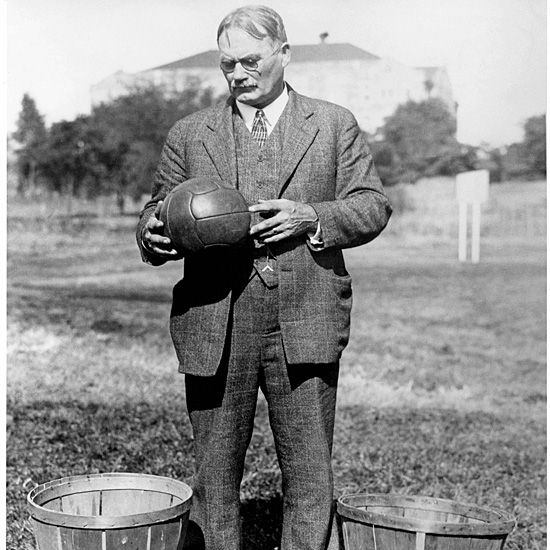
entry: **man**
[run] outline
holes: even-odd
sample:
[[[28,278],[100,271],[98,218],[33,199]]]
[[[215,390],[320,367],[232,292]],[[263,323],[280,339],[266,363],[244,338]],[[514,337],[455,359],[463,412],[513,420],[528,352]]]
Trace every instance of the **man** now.
[[[226,103],[198,112],[176,123],[168,135],[155,178],[152,197],[143,210],[137,234],[144,261],[156,266],[179,257],[162,231],[158,215],[163,198],[179,183],[198,176],[218,177],[240,189],[249,204],[253,218],[248,245],[234,251],[201,253],[185,257],[184,276],[174,289],[170,328],[181,370],[185,375],[187,403],[194,434],[197,457],[192,518],[200,527],[208,550],[241,549],[239,495],[245,455],[252,433],[258,388],[265,394],[282,476],[284,507],[282,550],[326,549],[333,523],[333,490],[331,455],[339,358],[348,341],[352,283],[345,267],[341,249],[364,244],[377,236],[387,224],[391,210],[373,166],[372,159],[353,115],[343,108],[299,95],[284,80],[284,70],[292,58],[283,23],[277,12],[262,6],[248,6],[229,13],[218,28],[220,66],[232,95]]]

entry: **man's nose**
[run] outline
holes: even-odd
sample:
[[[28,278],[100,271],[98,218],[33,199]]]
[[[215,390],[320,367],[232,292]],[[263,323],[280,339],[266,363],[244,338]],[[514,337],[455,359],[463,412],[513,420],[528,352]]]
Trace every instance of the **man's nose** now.
[[[233,77],[235,81],[236,80],[240,81],[246,79],[248,76],[248,74],[242,66],[241,62],[237,62],[234,69],[233,73]]]

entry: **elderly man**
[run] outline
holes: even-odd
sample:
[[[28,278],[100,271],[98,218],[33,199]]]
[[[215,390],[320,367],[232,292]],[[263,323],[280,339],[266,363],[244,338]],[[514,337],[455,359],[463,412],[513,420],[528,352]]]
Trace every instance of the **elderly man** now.
[[[239,189],[248,201],[253,218],[248,245],[233,251],[199,253],[185,257],[185,275],[174,289],[170,328],[181,370],[185,375],[187,404],[195,439],[196,463],[192,519],[201,527],[207,550],[241,549],[239,492],[246,452],[252,433],[259,388],[265,396],[283,482],[284,515],[282,533],[282,550],[326,549],[334,515],[331,458],[339,359],[348,341],[351,303],[351,279],[345,268],[342,249],[368,243],[383,230],[392,212],[355,119],[349,111],[335,105],[302,96],[285,83],[284,70],[292,57],[281,16],[265,6],[246,6],[225,16],[217,31],[221,68],[229,87],[230,97],[225,103],[200,111],[176,123],[169,133],[155,178],[152,197],[142,212],[137,234],[144,261],[156,266],[178,258],[158,219],[160,204],[170,190],[183,181],[200,176],[219,177]]]

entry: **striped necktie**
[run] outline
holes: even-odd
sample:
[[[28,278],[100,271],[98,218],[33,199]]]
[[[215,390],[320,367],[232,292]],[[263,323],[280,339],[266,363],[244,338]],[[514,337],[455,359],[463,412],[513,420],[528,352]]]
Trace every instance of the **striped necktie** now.
[[[264,145],[267,138],[267,130],[264,111],[260,109],[256,111],[256,112],[252,128],[252,134],[258,143],[260,149]]]

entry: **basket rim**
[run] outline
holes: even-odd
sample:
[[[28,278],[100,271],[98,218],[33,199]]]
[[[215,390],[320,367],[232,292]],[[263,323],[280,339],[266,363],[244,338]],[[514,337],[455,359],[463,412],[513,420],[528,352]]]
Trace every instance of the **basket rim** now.
[[[63,527],[93,529],[116,529],[145,526],[169,521],[181,517],[190,510],[193,492],[189,485],[181,481],[166,477],[147,474],[125,473],[106,473],[71,476],[58,479],[39,485],[30,491],[27,496],[27,508],[32,518],[39,522]],[[183,500],[179,503],[156,511],[120,516],[89,516],[72,514],[44,508],[42,504],[56,498],[72,494],[101,491],[117,490],[118,489],[132,489],[169,494]],[[70,494],[62,491],[67,488],[71,488]],[[127,485],[130,480],[134,481],[133,485]]]
[[[507,535],[514,529],[516,521],[513,515],[502,510],[474,504],[469,504],[451,500],[422,496],[387,494],[358,493],[340,496],[337,501],[337,512],[343,518],[363,523],[403,530],[434,534],[469,536],[488,536]],[[387,507],[397,506],[412,508],[420,503],[428,511],[443,511],[459,515],[463,515],[469,512],[475,512],[491,519],[486,523],[452,523],[414,518],[407,518],[400,516],[364,510],[356,506],[362,506],[375,505]]]

